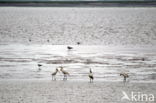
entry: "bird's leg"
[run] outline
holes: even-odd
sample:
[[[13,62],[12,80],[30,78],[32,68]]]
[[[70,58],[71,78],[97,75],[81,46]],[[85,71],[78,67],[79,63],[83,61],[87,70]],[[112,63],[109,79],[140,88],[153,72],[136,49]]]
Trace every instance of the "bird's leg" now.
[[[67,80],[67,75],[65,73],[64,77],[65,75],[65,80]]]
[[[56,76],[54,76],[54,80],[56,81]]]
[[[124,86],[126,83],[126,77],[124,77]]]
[[[53,74],[52,76],[52,81],[53,79]]]
[[[67,79],[67,74],[66,76],[66,81]]]
[[[55,75],[52,75],[52,79],[53,81],[57,79],[56,78]]]
[[[38,71],[40,71],[41,70],[39,66]]]
[[[66,81],[66,75],[65,73],[64,78]]]
[[[64,76],[63,80],[65,80],[65,73]]]

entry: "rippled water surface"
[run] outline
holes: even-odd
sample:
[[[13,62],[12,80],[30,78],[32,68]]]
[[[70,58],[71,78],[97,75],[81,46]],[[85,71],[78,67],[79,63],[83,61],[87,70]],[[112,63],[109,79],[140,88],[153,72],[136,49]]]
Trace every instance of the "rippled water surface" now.
[[[67,50],[66,45],[22,45],[13,45],[0,45],[0,79],[22,79],[26,80],[35,79],[51,80],[51,73],[54,72],[56,67],[60,66],[64,66],[64,69],[70,73],[69,80],[74,80],[79,81],[83,80],[88,81],[88,76],[89,68],[92,68],[95,77],[95,81],[120,81],[123,79],[118,74],[122,72],[127,72],[130,76],[129,81],[132,82],[140,81],[141,82],[155,82],[156,78],[156,49],[148,47],[146,48],[141,47],[137,48],[124,47],[94,46],[83,46],[73,45],[74,49],[72,50]],[[63,76],[61,72],[56,75],[58,80],[62,80]],[[42,64],[41,70],[39,70],[37,64]]]

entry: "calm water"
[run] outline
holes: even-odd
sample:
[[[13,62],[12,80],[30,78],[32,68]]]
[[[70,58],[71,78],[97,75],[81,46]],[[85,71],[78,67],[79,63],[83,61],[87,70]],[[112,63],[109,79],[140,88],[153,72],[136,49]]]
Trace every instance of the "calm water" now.
[[[69,80],[80,81],[85,80],[83,81],[88,81],[88,76],[89,68],[92,68],[95,77],[95,81],[120,81],[123,79],[118,74],[122,72],[126,72],[130,74],[129,82],[155,82],[156,78],[156,49],[148,47],[144,48],[142,47],[136,48],[132,48],[101,46],[81,46],[73,45],[74,49],[69,51],[66,45],[23,45],[16,44],[12,45],[0,45],[0,80],[11,79],[16,79],[31,80],[33,79],[38,80],[42,79],[43,80],[51,80],[51,73],[54,72],[56,67],[60,66],[64,66],[64,69],[68,71],[70,74]],[[63,76],[61,72],[57,74],[57,80],[62,80]],[[37,65],[38,63],[42,64],[41,70],[39,70]]]

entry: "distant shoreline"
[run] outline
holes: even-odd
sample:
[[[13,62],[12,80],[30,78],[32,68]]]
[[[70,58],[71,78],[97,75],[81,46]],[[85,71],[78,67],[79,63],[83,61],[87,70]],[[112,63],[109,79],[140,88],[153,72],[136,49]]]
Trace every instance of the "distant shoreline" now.
[[[21,1],[0,1],[0,6],[16,6],[20,7],[24,6],[29,7],[156,7],[156,1],[112,1],[114,2],[110,1],[65,1],[67,2],[63,1],[57,1],[59,2],[55,1],[31,1],[33,2],[27,1],[28,2],[24,1],[23,2]]]

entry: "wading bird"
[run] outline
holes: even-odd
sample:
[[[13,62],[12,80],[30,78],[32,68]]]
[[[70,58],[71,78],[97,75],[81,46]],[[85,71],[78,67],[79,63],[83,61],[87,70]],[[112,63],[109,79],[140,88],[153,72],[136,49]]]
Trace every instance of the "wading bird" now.
[[[123,78],[123,81],[125,85],[127,78],[130,76],[126,73],[120,73],[120,76],[123,76],[124,80]]]
[[[62,65],[60,68],[62,68],[59,70],[63,73],[64,77],[63,80],[67,80],[67,76],[69,76],[69,73],[63,69]]]
[[[59,71],[56,67],[56,71],[51,74],[52,76],[52,80],[56,80],[56,75]]]
[[[90,71],[88,75],[90,80],[90,83],[92,83],[94,78],[91,68],[90,67]]]

